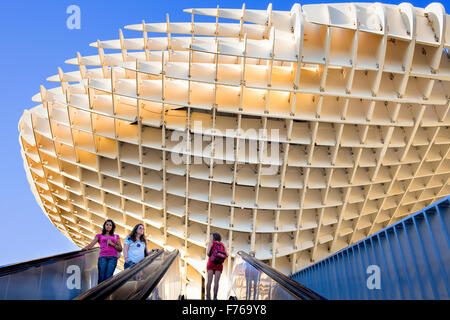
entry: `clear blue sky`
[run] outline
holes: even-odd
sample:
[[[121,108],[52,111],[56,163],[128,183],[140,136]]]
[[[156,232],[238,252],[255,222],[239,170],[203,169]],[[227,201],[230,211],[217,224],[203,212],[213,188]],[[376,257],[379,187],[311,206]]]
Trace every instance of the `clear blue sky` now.
[[[0,176],[1,180],[0,191],[0,242],[2,246],[0,257],[0,266],[78,249],[75,245],[61,234],[49,221],[36,203],[28,185],[19,148],[17,124],[23,110],[35,106],[30,97],[39,92],[39,87],[42,83],[48,88],[53,86],[45,81],[48,76],[57,74],[58,65],[65,71],[76,70],[72,66],[64,65],[66,59],[75,57],[78,50],[82,55],[92,55],[98,52],[87,45],[97,40],[109,40],[118,38],[118,30],[126,25],[140,23],[143,19],[147,22],[164,22],[166,13],[170,14],[170,20],[174,22],[190,21],[190,15],[182,12],[183,8],[215,8],[218,4],[224,8],[241,8],[243,1],[228,0],[224,1],[181,1],[111,0],[81,1],[51,0],[29,1],[3,1],[0,13],[0,81],[2,108],[0,123],[1,150],[6,153],[0,158]],[[69,30],[66,26],[67,15],[66,8],[73,4],[81,8],[81,30]],[[296,1],[272,0],[273,10],[289,10]],[[269,1],[245,1],[247,9],[266,9]],[[125,37],[140,37],[140,33],[124,30]],[[412,1],[413,6],[424,7],[430,2],[420,1]],[[344,1],[307,1],[298,3],[305,4],[320,2],[346,2]],[[450,12],[449,1],[443,1],[447,12]],[[398,4],[403,1],[383,1]]]

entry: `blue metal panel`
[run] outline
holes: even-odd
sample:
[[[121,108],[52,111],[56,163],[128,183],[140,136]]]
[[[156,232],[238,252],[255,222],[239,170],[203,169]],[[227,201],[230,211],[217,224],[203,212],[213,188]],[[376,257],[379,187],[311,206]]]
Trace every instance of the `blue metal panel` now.
[[[305,285],[328,299],[355,299],[366,300],[389,299],[450,299],[450,243],[448,231],[450,227],[450,196],[447,197],[353,245],[346,248],[292,275],[293,279]]]

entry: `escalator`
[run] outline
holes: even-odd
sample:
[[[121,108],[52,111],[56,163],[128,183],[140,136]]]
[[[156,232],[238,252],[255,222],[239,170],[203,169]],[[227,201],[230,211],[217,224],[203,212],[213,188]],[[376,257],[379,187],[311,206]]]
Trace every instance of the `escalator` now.
[[[75,298],[75,300],[177,300],[183,298],[181,294],[182,288],[179,255],[178,250],[168,252],[160,250],[152,253],[140,262],[91,289]]]
[[[178,250],[170,252],[159,250],[151,253],[139,263],[119,273],[97,285],[97,263],[99,252],[99,247],[85,251],[77,251],[12,265],[0,268],[0,300],[154,300],[172,300],[183,299],[180,266],[180,256]],[[228,296],[233,299],[242,300],[320,300],[325,298],[305,287],[244,252],[240,251],[235,258],[230,288]]]
[[[99,247],[85,251],[76,251],[21,263],[0,268],[0,300],[101,300],[105,299],[136,300],[148,299],[152,300],[167,299],[171,300],[181,298],[181,286],[179,253],[177,249],[169,253],[161,250],[153,252],[139,263],[121,272],[97,285],[98,272],[97,267]]]
[[[85,251],[76,251],[15,264],[0,268],[0,300],[70,300],[78,296],[96,285],[98,275],[97,264],[100,248],[95,248]]]
[[[235,258],[233,272],[231,278],[231,283],[228,295],[230,299],[239,300],[325,300],[325,298],[305,287],[262,262],[256,259],[243,251],[239,251]]]

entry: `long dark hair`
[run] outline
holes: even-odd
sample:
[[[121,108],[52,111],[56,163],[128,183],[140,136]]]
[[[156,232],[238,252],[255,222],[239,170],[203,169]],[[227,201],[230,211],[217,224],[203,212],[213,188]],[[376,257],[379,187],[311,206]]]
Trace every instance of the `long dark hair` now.
[[[137,240],[137,230],[139,226],[144,226],[144,225],[140,223],[136,225],[135,225],[128,237],[134,242]],[[145,237],[145,231],[141,236],[140,241],[145,242],[146,242]]]
[[[221,235],[219,233],[215,232],[213,234],[212,232],[213,240],[214,241],[221,242]]]
[[[105,227],[107,222],[111,222],[112,226],[112,228],[110,232],[109,233],[110,236],[114,236],[114,233],[116,226],[112,219],[108,219],[104,222],[102,232],[102,235],[105,235],[107,232]]]

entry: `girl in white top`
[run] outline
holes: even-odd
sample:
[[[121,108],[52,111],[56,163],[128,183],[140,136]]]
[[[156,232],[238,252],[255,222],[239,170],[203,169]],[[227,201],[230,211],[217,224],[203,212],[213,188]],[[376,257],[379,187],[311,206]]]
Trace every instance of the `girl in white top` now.
[[[143,224],[137,224],[132,230],[129,236],[125,239],[124,244],[123,252],[125,261],[124,265],[124,269],[128,268],[141,261],[148,254],[146,246],[146,241],[144,232],[144,228]]]

